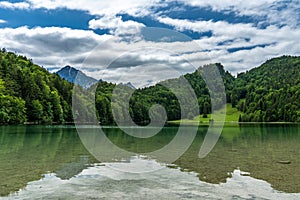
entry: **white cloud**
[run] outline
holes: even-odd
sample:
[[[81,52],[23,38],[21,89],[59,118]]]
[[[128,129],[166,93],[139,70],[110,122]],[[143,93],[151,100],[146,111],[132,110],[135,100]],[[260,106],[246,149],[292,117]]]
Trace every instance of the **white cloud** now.
[[[198,66],[205,64],[210,63],[207,55],[204,51],[197,54],[197,58],[193,57],[190,59],[185,55],[190,55],[190,52],[196,52],[201,50],[201,47],[193,41],[171,42],[158,42],[141,40],[129,43],[122,41],[122,38],[115,37],[113,39],[103,43],[95,49],[89,56],[81,69],[88,74],[98,79],[102,79],[115,82],[131,82],[137,87],[145,86],[151,84],[170,78],[178,77],[186,73],[195,71]],[[161,30],[157,28],[157,32]]]
[[[28,3],[24,2],[19,2],[13,3],[6,1],[1,1],[0,4],[0,8],[15,9],[27,9],[31,6]]]
[[[287,27],[280,28],[271,26],[266,29],[256,30],[257,34],[253,36],[248,40],[243,39],[243,35],[237,38],[233,30],[230,36],[230,27],[223,33],[219,32],[211,37],[203,38],[191,41],[158,42],[141,40],[129,43],[122,40],[122,37],[100,36],[91,31],[77,30],[66,28],[51,27],[43,28],[38,27],[31,29],[26,27],[22,27],[15,29],[8,28],[0,29],[0,43],[9,50],[16,51],[27,56],[37,63],[46,67],[61,67],[68,64],[81,69],[96,78],[111,81],[127,82],[130,81],[137,86],[141,86],[154,83],[167,78],[172,78],[188,72],[192,72],[195,68],[188,63],[192,64],[196,67],[210,63],[221,62],[227,70],[236,73],[257,66],[266,60],[273,57],[285,54],[300,55],[300,42],[297,36],[300,34],[300,29],[295,30]],[[270,45],[263,47],[258,47],[246,50],[241,50],[233,53],[227,52],[228,48],[235,48],[259,45],[259,44],[270,43]],[[254,27],[245,26],[244,32],[253,31]],[[85,63],[84,60],[87,57],[89,58]],[[240,33],[244,30],[236,30]]]
[[[178,0],[185,4],[194,6],[205,7],[210,7],[214,10],[218,11],[222,11],[232,9],[242,11],[251,10],[255,9],[259,7],[262,7],[267,4],[271,4],[279,0],[254,0],[250,1],[238,0],[221,0],[223,1],[215,0],[204,1],[202,0]],[[174,0],[170,0],[171,3]]]
[[[233,12],[240,16],[261,17],[265,17],[266,22],[271,23],[275,23],[283,25],[292,25],[294,26],[299,23],[300,18],[299,14],[300,5],[299,1],[295,1],[291,0],[292,1],[270,0],[254,0],[250,1],[240,0],[211,0],[207,1],[201,0],[177,0],[187,5],[199,7],[210,7],[212,10],[220,12]],[[170,0],[167,2],[171,2],[174,0]]]
[[[216,62],[220,62],[234,74],[259,65],[268,59],[278,56],[287,54],[290,55],[300,55],[300,28],[289,27],[289,26],[278,27],[274,25],[270,25],[264,29],[258,28],[251,24],[233,24],[223,21],[219,21],[215,22],[211,21],[194,21],[178,19],[174,19],[166,17],[159,17],[158,20],[163,23],[173,26],[180,31],[190,30],[201,33],[209,31],[213,32],[211,37],[206,37],[195,40],[199,45],[203,49],[208,51],[207,55],[209,56],[211,61]],[[189,60],[193,60],[202,55],[201,51],[197,52],[196,52],[186,55],[185,55]],[[238,50],[234,52],[228,51],[235,48]]]
[[[89,22],[89,27],[92,29],[110,29],[110,33],[114,35],[125,35],[130,34],[130,35],[138,33],[142,27],[145,27],[145,25],[141,23],[136,22],[131,20],[127,21],[123,21],[121,16],[118,17],[114,16],[104,16],[99,19],[93,19],[90,21]]]
[[[123,21],[121,17],[116,14],[128,14],[132,16],[145,16],[150,14],[149,8],[161,0],[130,0],[126,1],[126,3],[122,0],[97,1],[93,0],[79,0],[75,1],[55,0],[26,0],[30,5],[30,9],[38,9],[42,8],[51,10],[61,8],[86,11],[93,15],[96,15],[100,18],[90,20],[89,27],[93,29],[110,29],[110,33],[114,35],[121,35],[134,34],[139,32],[140,28],[144,27],[143,23],[139,23],[131,20],[127,21]]]
[[[256,27],[252,24],[248,24],[238,23],[233,24],[223,21],[219,21],[215,22],[211,21],[194,21],[178,19],[174,19],[166,17],[165,18],[159,17],[158,20],[163,23],[173,26],[179,31],[189,30],[200,33],[212,31],[213,36],[218,36],[217,41],[220,42],[228,40],[236,41],[241,39],[250,39],[247,44],[254,45],[264,43],[268,43],[279,42],[282,40],[288,40],[299,41],[299,37],[296,36],[299,34],[299,28],[293,28],[288,26],[278,27],[274,25],[270,25],[263,29]],[[207,40],[217,40],[213,37]]]
[[[78,0],[74,1],[56,0],[28,0],[28,1],[34,9],[40,8],[51,9],[64,8],[80,10],[84,10],[89,12],[95,15],[110,15],[108,16],[114,15],[118,13],[127,13],[131,15],[139,15],[139,16],[148,14],[148,7],[149,7],[160,1],[158,0],[128,0],[125,2],[122,0],[97,1],[93,0]]]
[[[250,24],[245,24],[239,23],[235,24],[231,24],[227,22],[223,21],[219,21],[215,22],[211,21],[194,21],[178,19],[174,19],[167,17],[158,17],[158,21],[175,27],[178,31],[192,30],[192,31],[201,33],[211,31],[215,32],[213,33],[215,34],[222,35],[226,34],[226,35],[230,34],[232,36],[239,36],[244,35],[242,36],[248,37],[252,36],[257,29]]]
[[[7,21],[0,19],[0,24],[3,23],[7,23]]]

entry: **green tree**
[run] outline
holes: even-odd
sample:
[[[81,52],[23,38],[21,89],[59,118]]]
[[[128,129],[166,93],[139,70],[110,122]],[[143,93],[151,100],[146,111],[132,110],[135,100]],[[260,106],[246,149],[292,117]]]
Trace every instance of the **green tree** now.
[[[60,123],[64,121],[63,116],[63,111],[62,107],[60,103],[60,97],[57,91],[52,91],[50,94],[50,101],[52,105],[53,115],[53,121],[56,122]]]
[[[1,78],[0,81],[0,94],[3,94],[5,91],[5,87],[4,82]]]
[[[42,121],[43,115],[43,107],[39,100],[33,100],[31,104],[32,105],[31,112],[31,120],[36,121],[39,123],[40,123],[41,119]]]
[[[1,95],[0,93],[0,123],[9,123],[7,124],[13,123],[22,123],[26,121],[26,114],[25,101],[20,98],[10,96],[6,95]]]

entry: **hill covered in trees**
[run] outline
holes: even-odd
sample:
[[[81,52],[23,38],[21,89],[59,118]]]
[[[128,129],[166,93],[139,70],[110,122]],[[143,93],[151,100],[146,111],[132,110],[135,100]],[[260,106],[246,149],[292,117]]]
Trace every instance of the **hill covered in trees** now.
[[[2,49],[0,53],[0,124],[16,124],[26,122],[49,123],[55,122],[60,123],[73,121],[72,110],[71,111],[73,83],[67,82],[68,77],[61,76],[49,72],[45,69],[34,64],[30,59]],[[300,57],[283,56],[269,60],[261,66],[240,74],[235,78],[220,64],[215,64],[222,78],[226,92],[226,100],[221,96],[216,96],[215,101],[220,102],[225,101],[243,112],[239,120],[245,122],[274,122],[279,121],[300,122]],[[135,90],[125,84],[118,85],[104,81],[98,82],[96,87],[95,104],[98,120],[103,124],[115,124],[114,117],[123,122],[130,120],[126,114],[126,104],[122,100],[132,95],[129,101],[129,116],[137,123],[146,124],[150,122],[149,109],[155,104],[161,104],[165,109],[169,120],[176,120],[182,118],[194,118],[198,112],[205,118],[211,111],[211,104],[210,95],[205,82],[198,71],[209,70],[209,65],[198,68],[199,70],[174,79],[167,80],[150,87]],[[182,79],[187,79],[196,95],[199,110],[193,107],[187,107],[183,114],[177,98],[166,85],[178,85]],[[152,112],[153,119],[160,119],[156,112]],[[214,88],[221,87],[220,83],[215,83]],[[114,89],[121,90],[117,94]],[[177,87],[179,94],[181,87]],[[69,67],[63,70],[68,72]],[[90,90],[81,88],[87,92]],[[80,98],[85,98],[83,94]]]
[[[70,104],[72,97],[71,93],[73,86],[72,84],[62,79],[57,75],[49,72],[45,69],[32,63],[32,61],[23,56],[17,55],[11,52],[7,52],[4,48],[0,52],[0,123],[5,124],[16,124],[28,121],[33,122],[39,122],[50,123],[54,122],[61,123],[65,121],[72,121],[71,104]]]
[[[237,78],[233,77],[227,70],[226,72],[221,64],[216,64],[224,83],[226,92],[226,102],[231,103],[233,108],[236,108],[243,113],[239,117],[239,122],[300,122],[300,57],[284,56],[278,58],[270,59],[262,65],[249,71],[238,74]],[[170,90],[163,86],[163,83],[173,84],[178,84],[179,78],[164,81],[154,86],[136,90],[133,94],[130,103],[129,111],[132,117],[135,122],[144,122],[148,123],[150,120],[148,112],[152,105],[157,104],[161,104],[166,110],[168,116],[168,120],[174,120],[182,118],[193,118],[196,112],[191,109],[187,112],[185,116],[181,116],[180,107],[177,98]],[[205,118],[211,111],[211,104],[209,92],[203,79],[198,71],[209,66],[199,67],[199,70],[193,73],[184,75],[184,79],[188,80],[196,94],[198,100],[199,112]],[[97,92],[97,99],[96,103],[99,113],[100,121],[105,123],[113,121],[110,103],[111,95],[109,95],[113,90],[114,86],[104,83],[99,85]],[[121,102],[118,106],[116,115],[121,116],[123,111]]]
[[[240,117],[240,121],[249,122],[300,122],[300,57],[284,56],[269,60],[262,65],[247,72],[239,74],[235,80],[234,87],[231,96],[233,106],[235,106],[241,111],[245,113]]]

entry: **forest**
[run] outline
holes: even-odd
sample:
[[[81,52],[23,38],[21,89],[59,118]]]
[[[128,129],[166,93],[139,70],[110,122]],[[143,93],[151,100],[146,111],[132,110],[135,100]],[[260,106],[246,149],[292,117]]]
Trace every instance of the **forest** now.
[[[235,80],[233,89],[231,93],[231,103],[244,113],[240,118],[240,121],[249,122],[300,122],[300,57],[282,56],[282,57],[270,59],[260,66],[244,73],[238,74]]]
[[[51,74],[45,69],[35,64],[29,59],[23,56],[8,52],[3,48],[0,53],[0,123],[5,124],[18,124],[26,122],[46,123],[50,123],[54,122],[58,123],[62,123],[66,121],[72,121],[71,103],[72,97],[72,91],[73,85],[62,79],[56,74]]]
[[[131,119],[125,114],[128,110],[129,117],[137,124],[150,124],[150,117],[160,120],[159,112],[148,112],[154,104],[159,104],[164,107],[169,121],[183,118],[192,119],[199,113],[205,118],[211,111],[211,105],[210,94],[206,84],[198,71],[205,70],[210,70],[210,65],[206,65],[193,72],[177,78],[166,80],[152,86],[135,90],[125,85],[119,85],[101,80],[89,88],[75,86],[86,95],[78,97],[84,103],[89,94],[95,86],[95,106],[97,119],[102,124],[114,125],[116,120],[125,122]],[[75,84],[69,82],[55,73],[51,73],[44,68],[33,63],[31,59],[2,49],[0,53],[0,124],[45,123],[44,124],[73,122],[72,105],[72,92]],[[225,85],[226,99],[221,96],[213,97],[218,102],[226,101],[243,113],[239,117],[239,122],[300,122],[300,57],[288,56],[283,56],[271,59],[260,66],[239,74],[235,77],[225,70],[220,63],[215,64],[222,78],[223,83],[216,83],[215,88]],[[186,111],[182,113],[179,101],[173,90],[165,86],[179,85],[184,78],[189,82],[196,96],[198,106],[185,107]],[[129,109],[126,110],[126,106],[122,100],[129,98]],[[185,87],[176,87],[179,95]],[[87,116],[92,114],[87,104]],[[117,94],[116,90],[121,90]],[[120,97],[118,94],[125,95]]]

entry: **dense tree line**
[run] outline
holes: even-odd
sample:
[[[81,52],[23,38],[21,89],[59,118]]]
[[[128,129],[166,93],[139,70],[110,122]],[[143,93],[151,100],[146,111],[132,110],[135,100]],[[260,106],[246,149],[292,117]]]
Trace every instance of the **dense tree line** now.
[[[73,85],[62,79],[57,74],[52,74],[45,69],[32,63],[32,61],[23,56],[17,55],[11,52],[7,52],[4,48],[0,52],[0,123],[5,124],[22,123],[27,121],[41,123],[50,123],[55,122],[59,123],[72,121],[71,105],[70,103],[72,98],[71,93]]]
[[[209,88],[214,92],[224,84],[226,92],[226,102],[237,108],[245,114],[240,116],[239,120],[245,122],[300,122],[300,57],[284,56],[272,59],[260,66],[244,73],[239,74],[235,79],[220,63],[216,65],[224,83],[213,82],[213,88]],[[114,101],[112,105],[114,106],[115,113],[113,113],[111,105],[112,94],[116,86],[115,84],[105,82],[99,83],[97,90],[96,97],[97,116],[99,117],[99,121],[104,124],[110,124],[114,123],[114,115],[119,118],[123,116],[123,121],[130,120],[125,117],[125,112],[129,113],[134,122],[139,123],[149,123],[150,119],[149,109],[156,104],[162,105],[165,109],[169,120],[174,120],[182,118],[193,118],[197,112],[204,116],[204,117],[211,112],[211,95],[201,73],[204,70],[210,71],[210,65],[201,67],[193,73],[187,74],[181,77],[164,81],[153,86],[131,91],[131,88],[124,86],[121,93],[125,97],[132,94],[129,103],[129,110],[127,111],[123,101]],[[186,79],[192,87],[197,97],[199,110],[195,112],[195,108],[191,107],[182,114],[180,104],[173,91],[165,85],[173,85],[178,86],[182,78]],[[221,104],[216,103],[216,105],[222,105],[222,96],[216,95],[213,99]]]
[[[125,122],[131,119],[125,118],[127,112],[134,122],[145,124],[149,123],[151,114],[154,115],[152,119],[159,119],[161,112],[159,109],[155,110],[150,114],[151,107],[158,104],[165,108],[167,116],[167,120],[175,120],[183,118],[189,118],[191,119],[199,113],[206,117],[211,111],[211,104],[210,93],[206,83],[201,74],[203,72],[211,69],[209,65],[200,68],[194,72],[177,78],[164,81],[152,86],[133,91],[133,89],[122,85],[117,85],[119,92],[117,92],[118,96],[117,100],[113,102],[111,107],[111,100],[113,96],[113,92],[116,86],[115,84],[103,82],[99,83],[96,94],[96,105],[100,122],[106,124],[114,123],[114,113],[116,117],[123,117],[121,120]],[[226,72],[221,64],[216,64],[218,73],[222,78],[223,82],[219,83],[214,82],[213,86],[216,88],[220,88],[223,84],[225,85],[226,93],[230,93],[234,83],[234,78],[228,71]],[[191,87],[191,88],[195,93],[198,105],[198,109],[194,104],[190,103],[191,99],[183,99],[186,93],[186,89],[184,80],[189,81],[187,82]],[[219,94],[220,95],[213,98],[215,100],[220,102],[215,104],[222,106],[222,102],[226,102],[226,99]],[[185,106],[181,107],[176,94],[183,97],[182,100]],[[121,101],[127,98],[128,94],[132,98],[128,101]],[[129,102],[129,110],[125,109],[128,103]],[[112,105],[115,111],[115,114],[112,110]],[[230,102],[229,95],[227,100]],[[212,79],[216,77],[208,77]],[[185,109],[183,113],[181,109]],[[211,90],[215,90],[212,87]],[[218,95],[217,92],[214,93]]]
[[[240,121],[249,122],[300,122],[300,57],[284,56],[269,60],[262,65],[247,72],[239,74],[237,76],[231,96],[232,101],[232,105],[237,107],[241,111],[245,113],[240,117]]]
[[[118,85],[102,81],[96,85],[95,103],[96,115],[101,124],[115,124],[115,118],[119,121],[128,122],[132,119],[135,123],[148,124],[151,118],[161,120],[161,108],[152,106],[158,104],[165,108],[168,120],[174,120],[182,118],[193,118],[199,113],[205,117],[211,112],[212,103],[218,108],[226,101],[244,113],[239,120],[245,122],[270,122],[281,121],[300,122],[300,57],[283,56],[279,58],[271,59],[259,67],[240,74],[235,78],[220,64],[216,64],[217,73],[213,71],[210,65],[204,66],[193,72],[177,78],[164,81],[152,86],[135,90],[125,85]],[[40,123],[60,123],[73,121],[72,108],[72,95],[73,85],[55,74],[50,73],[45,69],[34,64],[27,58],[2,49],[0,53],[0,124],[11,124],[22,123],[26,121]],[[89,100],[92,88],[84,89],[79,86],[78,89],[82,92],[75,96],[76,102],[84,105],[81,110],[75,110],[74,120],[78,120],[80,116],[88,121],[92,120],[95,115],[92,111],[93,104]],[[180,102],[176,96],[184,96],[180,101],[187,102],[191,100],[184,98],[186,89],[184,80],[188,82],[196,96],[198,107],[191,103],[184,107],[180,107]],[[222,76],[221,82],[215,82],[217,74]],[[226,95],[217,92],[225,86]],[[209,82],[210,88],[206,87]]]

